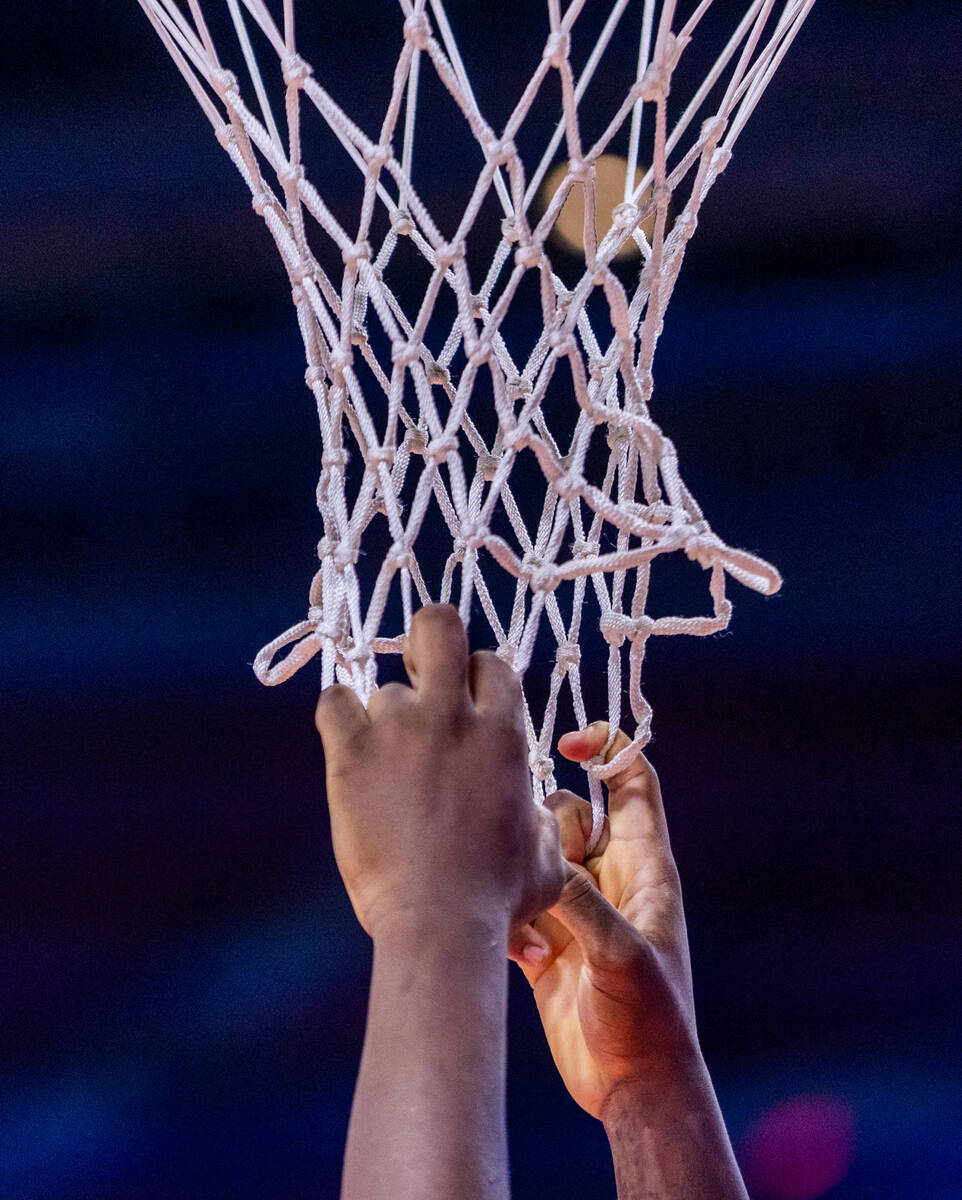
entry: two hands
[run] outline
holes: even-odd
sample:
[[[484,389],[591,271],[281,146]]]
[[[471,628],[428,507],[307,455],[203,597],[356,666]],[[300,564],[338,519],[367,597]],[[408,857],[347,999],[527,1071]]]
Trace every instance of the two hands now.
[[[635,1196],[724,1200],[745,1195],[697,1043],[681,893],[654,771],[641,757],[609,781],[609,817],[597,847],[585,858],[591,807],[571,793],[558,792],[543,810],[532,804],[519,683],[509,668],[491,652],[468,653],[466,636],[454,609],[434,605],[414,615],[404,660],[412,687],[392,683],[375,694],[367,709],[343,686],[325,690],[317,707],[317,726],[324,743],[334,853],[357,916],[374,941],[375,959],[367,1033],[348,1140],[342,1197],[507,1197],[508,1189],[504,1125],[505,951],[518,962],[531,984],[554,1060],[571,1095],[586,1111],[603,1120],[612,1145],[620,1200]],[[609,727],[600,723],[560,739],[562,754],[586,762],[604,748]],[[609,757],[628,743],[619,730]]]

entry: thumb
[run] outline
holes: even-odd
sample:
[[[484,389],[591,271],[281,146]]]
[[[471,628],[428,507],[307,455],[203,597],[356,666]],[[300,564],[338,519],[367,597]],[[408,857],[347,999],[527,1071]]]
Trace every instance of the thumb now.
[[[632,926],[602,894],[593,877],[586,869],[569,863],[565,882],[559,900],[549,911],[571,934],[579,944],[587,962],[597,965],[612,965],[623,956],[628,942],[635,943],[638,935]]]

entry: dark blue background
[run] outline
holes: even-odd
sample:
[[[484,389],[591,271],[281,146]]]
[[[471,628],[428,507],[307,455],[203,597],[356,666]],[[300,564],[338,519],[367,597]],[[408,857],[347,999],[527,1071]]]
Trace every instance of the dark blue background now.
[[[342,892],[330,851],[313,709],[317,672],[267,692],[249,671],[254,650],[300,614],[318,527],[312,498],[320,452],[287,283],[244,189],[135,3],[11,6],[0,63],[0,470],[2,474],[2,809],[3,1079],[0,1085],[0,1197],[6,1200],[334,1197],[363,1027],[369,950]],[[706,204],[656,357],[655,415],[679,445],[685,477],[720,533],[778,563],[786,585],[770,602],[738,589],[732,633],[710,640],[664,639],[649,651],[648,688],[657,715],[651,757],[660,772],[687,899],[702,1037],[736,1143],[773,1102],[812,1091],[841,1097],[856,1114],[856,1162],[832,1200],[954,1200],[962,1194],[962,1085],[959,1081],[960,816],[953,695],[958,677],[960,268],[958,131],[962,24],[958,4],[819,2]],[[548,1058],[522,979],[512,979],[509,1115],[515,1197],[611,1197],[614,1185],[601,1129],[569,1101]],[[317,43],[333,70],[382,56],[395,8],[345,5]],[[515,31],[541,27],[542,5],[511,7]]]

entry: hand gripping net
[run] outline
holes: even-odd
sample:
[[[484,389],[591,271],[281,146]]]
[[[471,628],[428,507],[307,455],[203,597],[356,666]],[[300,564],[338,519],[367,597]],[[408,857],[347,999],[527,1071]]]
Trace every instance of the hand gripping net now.
[[[371,137],[353,122],[296,51],[293,0],[284,0],[278,24],[264,0],[225,0],[231,24],[230,65],[245,66],[255,103],[243,100],[237,77],[223,63],[198,0],[139,0],[253,196],[289,274],[324,447],[317,499],[324,529],[306,617],[257,654],[253,669],[265,684],[280,683],[320,651],[323,687],[339,678],[366,700],[377,686],[377,656],[400,651],[415,603],[454,599],[467,622],[476,595],[503,657],[520,673],[529,665],[544,616],[556,647],[543,714],[526,716],[536,796],[556,787],[550,752],[561,690],[567,680],[576,721],[585,726],[579,643],[594,630],[606,641],[611,731],[623,723],[623,668],[634,727],[631,746],[606,765],[596,759],[588,768],[597,837],[603,816],[600,781],[625,765],[649,739],[651,711],[641,692],[641,667],[649,636],[716,633],[731,619],[725,574],[766,595],[781,585],[776,569],[714,535],[679,474],[675,447],[649,416],[653,356],[663,319],[701,204],[814,0],[757,0],[740,6],[723,49],[669,125],[669,90],[713,0],[681,8],[673,0],[606,3],[604,26],[580,61],[574,52],[577,23],[598,0],[547,0],[543,50],[504,127],[497,133],[481,111],[442,0],[383,0],[383,37],[398,55],[379,130]],[[450,194],[442,216],[419,193],[413,164],[419,84],[431,70],[457,109],[463,157],[473,152],[477,169],[452,217]],[[708,570],[712,615],[651,617],[645,610],[653,561],[678,550]],[[311,108],[344,149],[343,164],[314,164],[356,181],[360,202],[346,220],[304,174],[301,117]],[[613,39],[639,38],[638,65],[607,112],[589,114],[601,133],[586,143],[583,96]],[[584,270],[566,285],[546,241],[572,189],[584,192]],[[596,162],[612,150],[627,154],[624,196],[607,229],[597,230]],[[526,165],[517,147],[541,104],[554,132]],[[640,269],[627,287],[612,263],[629,240],[640,250]],[[483,4],[462,6],[461,39],[485,37]],[[538,191],[552,162],[566,162],[560,183],[538,208]],[[537,328],[527,351],[511,319],[525,309]],[[272,85],[282,97],[287,129],[281,134],[268,95]],[[254,41],[277,62],[261,74]],[[323,4],[305,10],[321,22]]]

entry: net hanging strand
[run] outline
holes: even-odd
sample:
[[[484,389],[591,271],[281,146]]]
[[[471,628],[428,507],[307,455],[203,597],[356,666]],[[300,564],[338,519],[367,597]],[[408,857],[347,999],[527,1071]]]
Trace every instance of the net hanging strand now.
[[[607,645],[609,747],[623,718],[623,665],[628,667],[628,700],[635,727],[629,746],[605,765],[602,754],[587,766],[594,820],[589,846],[600,836],[604,813],[600,782],[624,768],[650,737],[651,711],[641,692],[642,661],[651,635],[708,635],[726,627],[731,615],[724,575],[768,595],[781,585],[773,566],[718,539],[679,476],[675,447],[649,416],[653,356],[668,302],[702,203],[815,0],[751,0],[727,44],[669,132],[666,103],[672,76],[713,0],[702,0],[674,33],[675,1],[644,0],[636,76],[599,139],[584,148],[577,109],[629,3],[616,0],[578,78],[571,64],[571,37],[586,0],[547,0],[548,34],[540,60],[499,137],[482,115],[442,0],[401,0],[399,54],[378,139],[373,141],[347,116],[296,51],[293,0],[284,0],[281,30],[262,0],[226,0],[229,14],[261,116],[242,100],[236,76],[222,66],[198,0],[139,0],[251,193],[288,271],[324,448],[317,497],[323,528],[307,616],[259,651],[253,666],[262,683],[281,683],[320,651],[323,687],[340,678],[366,701],[376,686],[377,656],[402,650],[404,635],[385,635],[381,623],[397,575],[405,631],[416,603],[450,599],[460,574],[459,611],[467,623],[475,593],[498,643],[498,653],[520,673],[528,666],[544,616],[558,646],[540,726],[525,707],[536,797],[555,788],[551,747],[561,688],[567,682],[579,728],[587,723],[581,680],[581,646],[589,582],[599,610],[597,628]],[[485,160],[454,234],[446,239],[412,182],[420,75],[431,67],[454,102]],[[301,159],[301,107],[305,98],[341,144],[364,181],[356,235],[343,228],[307,177]],[[679,550],[709,571],[710,616],[652,618],[646,611],[651,564],[657,556]],[[585,194],[585,273],[570,290],[553,269],[545,243],[564,204],[576,186]],[[563,114],[529,179],[514,142],[551,71],[559,74]],[[629,123],[624,198],[598,241],[595,163]],[[504,327],[529,271],[537,275],[543,330],[520,369]],[[465,259],[467,240],[492,190],[504,214],[500,238],[480,289],[473,293]],[[419,310],[412,320],[386,280],[402,237],[416,247],[431,272]],[[578,412],[570,444],[563,453],[550,429],[541,404],[560,365],[569,370]],[[418,535],[431,505],[439,509],[453,542],[435,592],[414,554]],[[526,450],[535,456],[547,485],[535,526],[510,486],[511,468]],[[255,27],[277,55],[283,80],[286,142],[275,117],[249,34]],[[369,582],[357,570],[366,528],[383,516],[393,544]],[[468,404],[479,377],[489,382],[499,430],[489,446],[473,421]],[[458,311],[437,357],[425,341],[442,291],[453,293]],[[533,227],[528,211],[563,141],[568,169]],[[626,291],[609,264],[631,238],[643,261],[633,292]],[[340,255],[340,284],[309,247],[305,211]],[[606,426],[609,458],[600,486],[584,476],[586,456],[598,426]],[[516,581],[510,619],[503,621],[485,576],[498,566]],[[604,294],[613,334],[603,348],[588,315],[587,302],[598,289]],[[381,437],[354,363],[363,362],[385,397]],[[654,109],[650,164],[636,182],[645,107]],[[682,153],[678,148],[714,90],[723,84],[723,97]],[[351,501],[346,468],[349,446],[359,449],[364,471]],[[390,339],[390,356],[379,355],[367,334],[372,315]],[[380,204],[391,222],[376,252],[371,245],[372,222]],[[692,186],[669,231],[668,202],[690,177]],[[492,520],[500,511],[516,542],[493,531]],[[562,583],[572,595],[566,621],[558,595]],[[615,549],[601,549],[606,530],[615,535]],[[392,144],[401,127],[401,161]],[[399,497],[409,491],[404,520]]]

